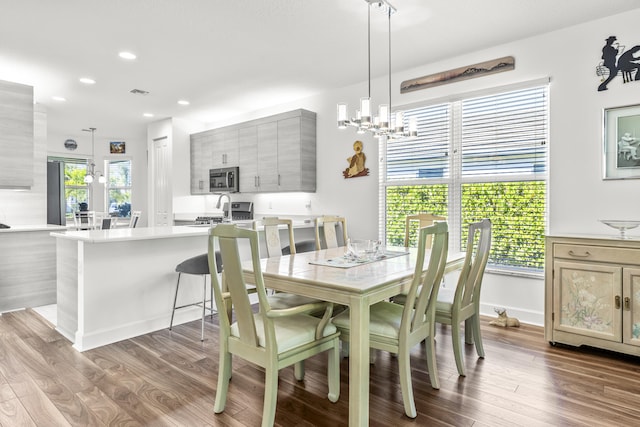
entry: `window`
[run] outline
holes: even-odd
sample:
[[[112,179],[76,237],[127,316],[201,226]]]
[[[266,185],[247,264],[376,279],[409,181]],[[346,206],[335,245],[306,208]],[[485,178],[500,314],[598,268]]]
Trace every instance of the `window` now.
[[[106,160],[107,182],[107,189],[106,193],[108,212],[113,215],[120,217],[130,217],[131,213],[131,190],[132,186],[131,179],[131,160]]]
[[[489,260],[491,266],[502,269],[542,270],[544,263],[544,240],[546,224],[547,152],[548,128],[548,87],[544,85],[420,107],[405,111],[405,118],[417,117],[419,135],[418,139],[388,141],[383,150],[386,154],[381,173],[381,209],[384,214],[382,226],[387,244],[392,245],[402,244],[404,233],[404,217],[408,214],[425,212],[447,216],[450,228],[450,241],[453,247],[464,248],[468,224],[486,217],[491,219],[493,226],[492,248]]]
[[[87,161],[84,159],[56,159],[63,162],[64,166],[64,175],[66,210],[66,217],[68,222],[72,224],[74,213],[80,210],[80,203],[86,203],[88,208],[90,196],[90,191],[89,187],[84,181],[87,169]]]

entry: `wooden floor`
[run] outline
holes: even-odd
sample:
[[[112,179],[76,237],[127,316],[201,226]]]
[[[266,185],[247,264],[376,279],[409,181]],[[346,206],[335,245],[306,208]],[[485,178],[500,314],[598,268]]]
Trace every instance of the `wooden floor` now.
[[[205,343],[200,342],[199,322],[194,322],[81,353],[76,352],[51,325],[32,310],[11,312],[0,316],[0,425],[5,426],[138,426],[256,426],[260,424],[263,394],[263,374],[260,369],[236,359],[225,413],[217,415],[213,413],[218,356],[216,319],[207,323]],[[430,389],[423,347],[415,347],[412,358],[414,390],[418,415],[414,421],[404,416],[395,358],[379,351],[375,365],[371,365],[371,426],[558,426],[581,425],[587,426],[640,425],[640,359],[593,350],[553,347],[544,341],[542,328],[524,325],[520,328],[504,329],[488,325],[488,318],[482,324],[486,358],[478,359],[472,346],[466,346],[467,377],[459,377],[456,372],[448,328],[438,326],[436,347],[441,390]],[[341,399],[333,405],[326,397],[326,358],[318,356],[307,363],[305,382],[295,381],[291,367],[280,373],[276,426],[345,426],[348,421],[348,359],[341,361]]]

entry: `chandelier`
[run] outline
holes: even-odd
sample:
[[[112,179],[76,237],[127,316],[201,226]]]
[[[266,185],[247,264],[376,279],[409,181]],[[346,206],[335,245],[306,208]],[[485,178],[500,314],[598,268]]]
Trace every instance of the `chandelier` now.
[[[384,135],[389,139],[412,138],[417,136],[417,122],[414,116],[410,119],[408,129],[404,125],[404,115],[402,111],[392,112],[391,105],[391,15],[398,10],[386,0],[365,0],[368,4],[368,96],[360,99],[360,109],[356,111],[355,118],[349,118],[347,103],[337,103],[337,124],[339,129],[345,129],[349,127],[355,127],[360,134],[371,132],[376,139]],[[377,115],[372,116],[371,107],[371,8],[375,8],[388,16],[388,65],[389,69],[388,76],[388,104],[379,105]]]
[[[94,135],[96,128],[92,127],[87,129],[82,129],[82,131],[91,132],[91,149],[92,147],[90,163],[87,168],[87,171],[84,178],[84,183],[90,184],[94,182],[96,175],[98,175],[98,182],[102,184],[106,183],[106,177],[99,171],[95,169],[96,166],[94,162]]]

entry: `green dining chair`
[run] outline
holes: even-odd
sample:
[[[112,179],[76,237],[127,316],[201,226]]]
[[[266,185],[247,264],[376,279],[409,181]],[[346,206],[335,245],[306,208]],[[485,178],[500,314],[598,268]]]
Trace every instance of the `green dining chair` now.
[[[462,352],[460,323],[465,321],[465,343],[470,344],[475,344],[477,355],[483,359],[485,355],[481,337],[480,322],[480,300],[481,286],[491,246],[491,220],[486,219],[469,225],[464,263],[456,285],[455,290],[445,288],[441,290],[436,306],[435,319],[437,323],[451,325],[451,332],[457,369],[460,376],[465,376],[463,350]]]
[[[411,348],[423,341],[426,343],[427,367],[431,384],[434,389],[440,388],[435,357],[434,334],[435,307],[439,285],[443,276],[448,254],[448,226],[446,222],[438,222],[431,226],[422,228],[419,233],[418,250],[415,268],[410,288],[407,297],[407,304],[401,305],[385,301],[370,306],[370,348],[391,352],[398,355],[400,381],[405,413],[413,419],[417,416],[412,387],[410,359]],[[334,317],[333,322],[341,333],[341,340],[348,342],[350,337],[349,310]],[[432,241],[432,248],[428,253],[425,244],[430,236]],[[427,271],[423,275],[424,263],[429,253]]]
[[[229,382],[232,374],[232,355],[238,356],[265,369],[264,405],[263,409],[262,426],[272,426],[275,419],[279,369],[293,365],[296,379],[300,381],[304,379],[304,360],[319,353],[328,352],[328,398],[332,403],[338,400],[340,391],[339,366],[339,332],[331,322],[332,304],[324,302],[293,307],[281,310],[272,309],[267,298],[259,254],[258,231],[238,228],[235,224],[220,224],[209,231],[208,248],[210,271],[217,271],[215,252],[218,247],[224,268],[221,275],[211,274],[215,302],[220,312],[226,312],[219,307],[231,307],[236,320],[232,323],[226,315],[219,316],[220,327],[218,379],[214,407],[214,413],[222,413],[225,408]],[[258,312],[253,312],[244,278],[238,243],[250,245],[252,263],[259,306]],[[323,307],[326,311],[321,319],[307,314]],[[255,390],[245,390],[246,394]]]
[[[322,242],[324,244],[324,248],[333,248],[341,246],[346,246],[348,238],[347,229],[346,218],[338,216],[325,215],[315,218],[315,232],[316,250],[319,250],[323,248]],[[337,227],[341,227],[342,233],[342,243],[338,240]]]
[[[293,227],[293,223],[291,219],[283,219],[276,217],[265,217],[260,220],[254,220],[252,224],[254,230],[263,232],[267,258],[278,257],[283,256],[283,250],[280,235],[280,227],[286,227],[289,245],[288,246],[290,254],[296,254],[296,248]],[[272,309],[282,309],[294,306],[318,302],[318,300],[290,293],[282,292],[279,292],[268,295],[268,299]],[[313,314],[322,317],[324,310],[320,310]]]

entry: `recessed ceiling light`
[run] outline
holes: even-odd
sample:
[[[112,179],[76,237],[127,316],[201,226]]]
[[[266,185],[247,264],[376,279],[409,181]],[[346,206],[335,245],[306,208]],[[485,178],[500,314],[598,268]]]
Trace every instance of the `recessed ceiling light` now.
[[[188,105],[190,104],[189,101],[185,100],[180,100],[179,99],[178,104],[183,105]]]
[[[91,85],[96,83],[97,82],[93,79],[88,77],[83,77],[79,79],[80,82],[86,84]]]
[[[59,96],[52,96],[52,98],[53,100],[63,102],[67,100],[63,97]]]
[[[143,116],[146,117],[154,117],[154,114],[150,113],[144,113]]]
[[[130,52],[126,52],[124,51],[119,53],[119,57],[123,59],[132,60],[136,59],[136,55]]]

